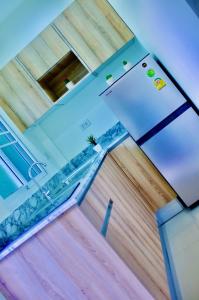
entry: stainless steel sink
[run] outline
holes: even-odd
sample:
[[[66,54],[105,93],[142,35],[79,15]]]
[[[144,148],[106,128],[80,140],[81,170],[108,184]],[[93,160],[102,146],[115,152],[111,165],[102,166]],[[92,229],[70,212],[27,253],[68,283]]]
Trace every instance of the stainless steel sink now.
[[[66,185],[61,187],[54,193],[51,192],[50,197],[51,195],[51,199],[50,200],[46,200],[45,204],[43,204],[40,208],[33,212],[29,220],[30,221],[36,217],[38,217],[38,219],[42,218],[44,213],[45,216],[51,212],[56,208],[57,208],[62,204],[71,198],[72,194],[73,194],[80,184],[80,182],[76,182],[76,183],[69,186]],[[46,212],[47,210],[48,212],[48,213]]]

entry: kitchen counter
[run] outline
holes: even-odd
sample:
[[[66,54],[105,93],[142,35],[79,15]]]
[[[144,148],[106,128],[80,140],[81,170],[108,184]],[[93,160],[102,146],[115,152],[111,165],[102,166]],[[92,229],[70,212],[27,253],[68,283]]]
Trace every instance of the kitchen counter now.
[[[39,232],[0,262],[0,295],[5,299],[36,300],[53,300],[57,299],[78,300],[94,299],[99,300],[119,300],[123,299],[128,300],[136,299],[143,300],[150,300],[154,299],[141,282],[109,245],[102,235],[98,233],[77,206],[74,207],[58,218]]]
[[[116,136],[104,145],[103,149],[99,154],[95,154],[92,158],[85,162],[81,167],[65,178],[62,181],[61,189],[57,191],[49,202],[45,199],[41,197],[41,194],[34,196],[29,199],[19,208],[13,212],[11,216],[10,216],[0,224],[0,243],[1,249],[0,256],[0,260],[2,259],[11,252],[43,228],[72,207],[82,203],[87,192],[107,154],[129,136],[127,132],[124,132],[120,135]],[[43,205],[40,204],[40,209],[34,211],[34,206],[39,202],[43,202]]]
[[[19,287],[22,296],[27,289],[27,280],[20,280],[18,274],[30,274],[29,283],[30,287],[39,285],[41,278],[43,287],[43,279],[54,286],[54,282],[60,282],[61,288],[66,286],[62,284],[63,273],[62,268],[65,264],[66,272],[70,273],[69,278],[77,278],[78,286],[82,290],[82,285],[78,284],[83,281],[83,291],[94,290],[90,285],[90,279],[96,271],[101,270],[105,267],[110,271],[110,259],[114,250],[117,254],[117,258],[121,257],[125,264],[142,283],[155,299],[170,299],[169,297],[163,260],[156,222],[154,216],[155,211],[173,199],[175,195],[166,182],[160,177],[158,172],[129,135],[127,139],[125,132],[117,127],[105,135],[105,139],[100,142],[105,150],[98,155],[86,148],[57,174],[51,185],[55,187],[62,175],[67,175],[67,183],[72,186],[77,182],[81,181],[81,188],[78,192],[78,186],[73,196],[80,197],[74,202],[82,205],[74,205],[68,200],[63,204],[72,204],[71,209],[68,209],[53,221],[38,232],[17,249],[1,261],[0,275],[1,279],[12,292],[13,285]],[[111,198],[114,204],[111,212],[106,239],[100,234],[107,206]],[[100,262],[95,271],[93,260],[89,257],[86,261],[82,247],[94,257],[100,256]],[[105,253],[99,254],[105,243],[109,250],[108,265],[105,261]],[[118,286],[118,275],[122,276],[116,267],[113,274]],[[33,285],[32,278],[32,269],[35,273],[35,280]],[[99,274],[105,283],[105,275]],[[60,265],[57,273],[55,264]],[[108,288],[112,291],[112,285],[108,284]],[[106,296],[100,294],[103,299],[107,299]],[[84,276],[88,271],[91,276]],[[127,298],[118,295],[119,299]],[[22,212],[28,210],[24,206]],[[94,285],[100,282],[96,279]],[[54,263],[51,264],[50,255]],[[48,270],[54,270],[51,274]],[[128,280],[133,286],[132,280]],[[50,287],[46,291],[54,289]],[[132,299],[132,292],[129,298]],[[94,295],[90,296],[92,300]],[[92,238],[90,234],[92,230]]]

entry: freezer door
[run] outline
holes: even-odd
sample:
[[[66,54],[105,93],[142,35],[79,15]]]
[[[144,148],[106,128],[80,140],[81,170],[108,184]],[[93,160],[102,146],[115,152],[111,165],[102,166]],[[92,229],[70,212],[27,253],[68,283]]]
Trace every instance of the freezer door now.
[[[188,207],[199,199],[199,116],[190,108],[183,114],[144,144],[141,147],[146,154],[170,184]]]
[[[180,106],[187,101],[185,99],[162,70],[152,57],[148,56],[117,81],[107,90],[102,95],[102,97],[126,128],[134,139],[137,140],[150,130],[156,125]],[[163,88],[159,89],[154,82],[156,78],[161,78],[166,84]],[[154,70],[155,74],[151,78],[147,74],[148,70]],[[148,65],[145,67],[141,66],[144,62]]]

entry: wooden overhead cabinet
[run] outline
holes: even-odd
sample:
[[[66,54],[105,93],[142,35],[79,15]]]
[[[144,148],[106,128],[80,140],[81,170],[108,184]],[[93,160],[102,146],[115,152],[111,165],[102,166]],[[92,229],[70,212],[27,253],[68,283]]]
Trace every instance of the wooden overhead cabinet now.
[[[67,90],[64,84],[64,79],[68,79],[76,83],[86,75],[90,71],[94,70],[104,62],[128,41],[133,38],[133,34],[107,1],[105,0],[76,0],[28,45],[11,61],[0,71],[0,97],[5,104],[14,112],[9,114],[14,122],[18,119],[16,125],[22,130],[31,125],[39,118],[53,105],[53,101],[58,100]]]
[[[49,109],[52,105],[48,100],[34,84],[31,79],[25,76],[23,71],[20,67],[15,60],[13,60],[5,66],[0,72],[0,98],[4,100],[12,110],[20,119],[25,128],[29,126]],[[11,119],[15,122],[13,118]]]
[[[66,79],[72,81],[74,85],[75,84],[79,82],[82,78],[88,74],[88,71],[84,66],[78,59],[72,51],[71,51],[63,58],[52,68],[43,76],[37,81],[40,85],[54,102],[58,100],[61,96],[65,94],[68,90],[64,83]]]
[[[37,80],[41,77],[50,69],[62,58],[68,53],[71,52],[69,48],[66,44],[55,31],[50,25],[45,30],[40,33],[38,37],[34,39],[31,43],[20,52],[17,57],[24,65],[31,74]]]
[[[19,130],[23,132],[26,128],[26,126],[18,115],[4,99],[0,98],[0,106],[8,116],[18,128]]]
[[[127,26],[106,0],[75,0],[54,22],[55,26],[71,45],[90,69],[95,70],[100,64],[104,62],[128,41],[133,38],[133,34]]]

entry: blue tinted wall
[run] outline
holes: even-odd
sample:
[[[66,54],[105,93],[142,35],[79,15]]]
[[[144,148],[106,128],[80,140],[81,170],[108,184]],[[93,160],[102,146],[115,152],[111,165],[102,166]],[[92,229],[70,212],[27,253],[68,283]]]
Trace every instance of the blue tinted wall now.
[[[14,57],[26,46],[48,25],[69,5],[74,1],[72,0],[14,0],[10,1],[1,1],[0,22],[0,46],[0,69],[5,65]]]

